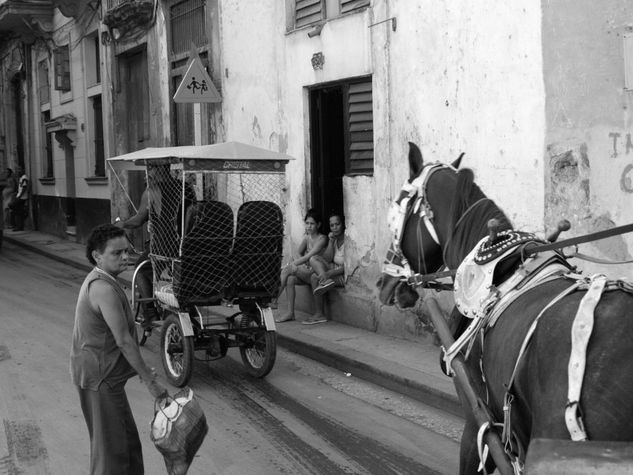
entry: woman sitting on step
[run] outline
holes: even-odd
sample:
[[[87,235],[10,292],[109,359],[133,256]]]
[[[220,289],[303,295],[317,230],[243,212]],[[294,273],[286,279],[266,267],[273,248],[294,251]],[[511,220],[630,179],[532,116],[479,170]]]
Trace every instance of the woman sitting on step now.
[[[288,312],[283,316],[275,320],[278,322],[290,321],[295,319],[295,295],[296,297],[295,285],[310,285],[313,269],[308,265],[311,258],[322,253],[328,242],[327,237],[320,232],[321,222],[321,215],[314,209],[309,209],[304,219],[305,227],[305,235],[298,249],[298,257],[290,262],[282,269],[281,276],[281,283],[278,298],[282,293],[284,289],[286,289],[288,301]],[[276,298],[273,302],[273,307],[276,306]]]
[[[315,300],[315,314],[310,318],[303,322],[303,324],[313,324],[322,323],[327,321],[324,311],[324,300],[323,295],[334,287],[343,287],[345,284],[344,265],[345,225],[344,217],[342,213],[332,213],[329,217],[330,232],[328,236],[329,240],[327,248],[322,254],[311,257],[309,262],[314,272],[311,277],[311,283]]]

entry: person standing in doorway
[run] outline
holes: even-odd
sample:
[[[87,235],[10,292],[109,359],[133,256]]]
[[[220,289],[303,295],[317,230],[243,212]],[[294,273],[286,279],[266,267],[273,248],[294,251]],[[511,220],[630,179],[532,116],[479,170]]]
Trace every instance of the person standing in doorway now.
[[[104,224],[93,229],[88,239],[86,255],[90,263],[95,266],[85,279],[81,287],[77,301],[70,354],[70,370],[72,381],[77,388],[82,410],[88,430],[90,442],[90,475],[139,475],[144,473],[142,447],[124,387],[128,379],[138,374],[146,385],[151,395],[157,399],[166,397],[167,390],[156,381],[157,373],[143,361],[135,335],[135,322],[127,297],[116,277],[127,268],[128,243],[123,230],[111,224]]]
[[[28,203],[30,192],[29,180],[22,167],[20,165],[17,169],[17,175],[19,176],[17,194],[12,206],[13,219],[15,224],[14,231],[24,231],[24,222],[28,213]]]
[[[11,208],[16,197],[17,189],[17,180],[13,171],[11,168],[7,168],[5,174],[6,181],[2,193],[3,204],[4,226],[14,228],[15,224],[11,211]]]

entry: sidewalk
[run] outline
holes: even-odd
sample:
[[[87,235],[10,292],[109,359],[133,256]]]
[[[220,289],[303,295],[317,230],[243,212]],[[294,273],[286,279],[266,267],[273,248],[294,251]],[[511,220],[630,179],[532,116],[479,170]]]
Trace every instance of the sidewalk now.
[[[439,349],[432,345],[408,341],[387,336],[335,322],[306,326],[297,321],[277,324],[278,342],[282,347],[330,366],[344,372],[405,395],[442,410],[458,415],[462,413],[452,381],[439,370]],[[92,268],[84,255],[86,246],[36,231],[13,232],[5,229],[4,240],[63,263],[88,271]],[[132,269],[119,276],[127,285],[131,285]],[[302,315],[300,311],[297,316],[301,320]]]

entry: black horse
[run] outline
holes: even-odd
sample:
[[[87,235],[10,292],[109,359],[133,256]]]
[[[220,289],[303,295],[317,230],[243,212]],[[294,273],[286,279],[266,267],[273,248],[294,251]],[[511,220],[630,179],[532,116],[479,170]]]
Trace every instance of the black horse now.
[[[503,212],[474,184],[472,171],[467,169],[458,170],[459,162],[450,166],[437,167],[424,184],[424,200],[416,206],[427,206],[429,223],[424,223],[419,212],[407,212],[400,245],[401,253],[393,244],[388,255],[392,264],[401,265],[401,257],[405,257],[414,273],[424,274],[435,272],[444,266],[454,270],[488,232],[488,223],[491,218],[497,219],[500,230],[511,229],[511,224]],[[568,369],[571,345],[571,328],[581,300],[587,290],[579,290],[571,293],[546,309],[539,320],[526,352],[519,362],[510,394],[514,400],[510,420],[513,434],[512,449],[519,463],[523,463],[530,440],[534,438],[570,439],[564,416],[568,392]],[[604,292],[595,310],[595,321],[587,349],[585,371],[580,401],[585,429],[589,440],[614,441],[633,441],[633,298],[626,284],[620,283],[623,288]],[[480,339],[476,339],[467,361],[471,374],[477,375],[479,393],[484,394],[495,421],[502,422],[506,387],[512,375],[519,352],[529,328],[542,310],[571,283],[569,278],[561,277],[537,286],[518,298],[503,312],[494,326],[486,331],[483,349]],[[411,305],[419,295],[402,277],[383,274],[379,283],[381,302],[385,304]],[[460,474],[477,473],[479,459],[476,441],[478,428],[472,416],[467,413],[460,451]],[[430,165],[425,165],[418,147],[409,143],[410,184]],[[512,268],[495,278],[500,283],[514,272]],[[410,195],[403,191],[397,202]],[[416,200],[410,199],[409,208]]]

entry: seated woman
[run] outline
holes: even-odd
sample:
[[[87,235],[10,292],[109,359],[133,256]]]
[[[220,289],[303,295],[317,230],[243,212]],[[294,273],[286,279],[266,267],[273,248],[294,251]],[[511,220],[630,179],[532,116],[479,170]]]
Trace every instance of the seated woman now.
[[[313,256],[310,260],[310,265],[314,272],[311,277],[311,283],[315,300],[316,311],[312,317],[303,322],[303,324],[313,324],[322,323],[327,321],[324,311],[324,300],[323,295],[334,287],[342,287],[345,285],[344,266],[345,224],[343,215],[339,213],[334,213],[329,216],[330,233],[328,234],[329,240],[326,250],[320,255]]]
[[[282,269],[281,276],[281,283],[278,298],[285,288],[287,292],[288,302],[288,312],[283,316],[275,320],[278,322],[290,321],[295,319],[294,311],[296,294],[295,289],[295,285],[305,285],[310,284],[313,271],[308,264],[311,257],[318,255],[323,251],[326,246],[328,241],[326,236],[319,231],[321,226],[321,215],[314,209],[310,209],[307,213],[304,219],[305,227],[305,235],[298,249],[298,257],[292,261]]]

